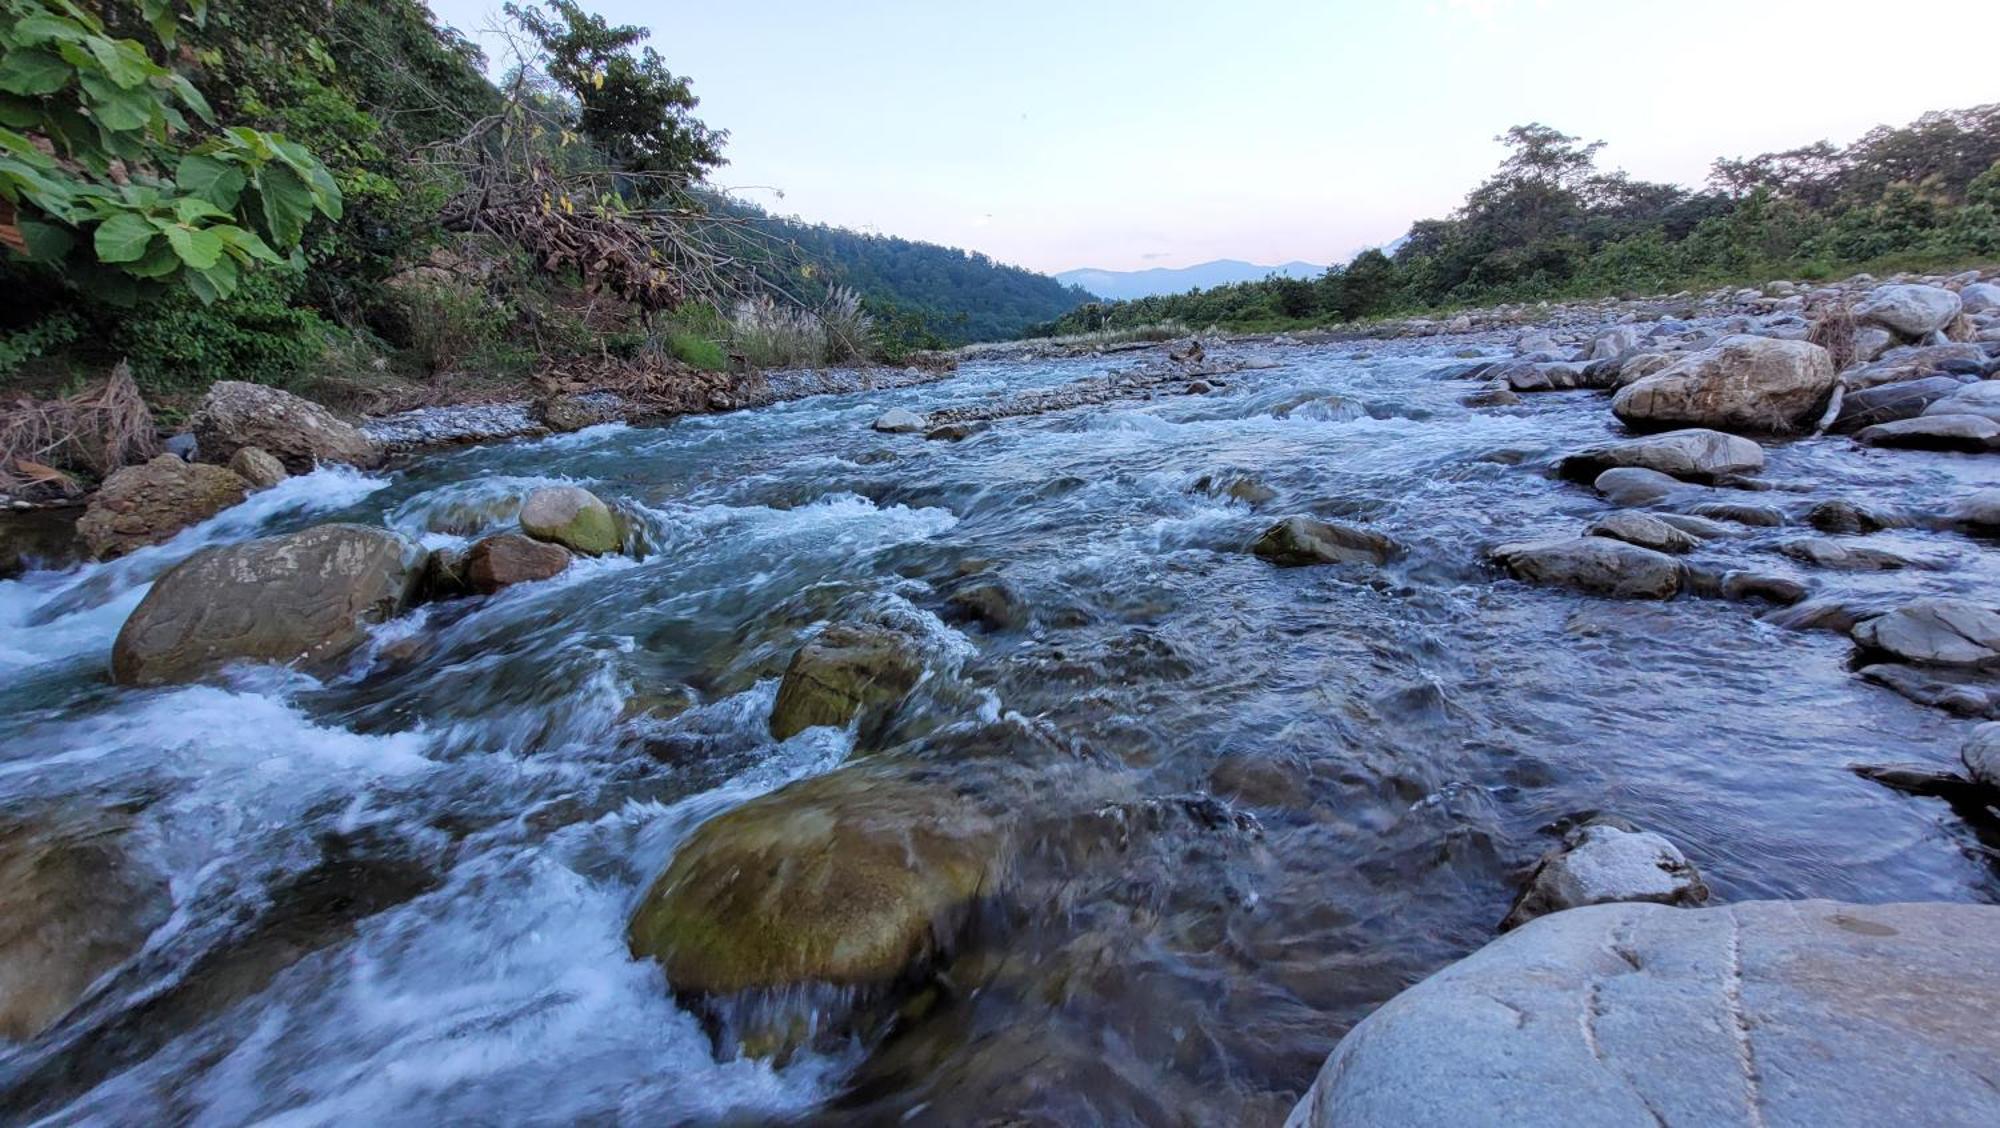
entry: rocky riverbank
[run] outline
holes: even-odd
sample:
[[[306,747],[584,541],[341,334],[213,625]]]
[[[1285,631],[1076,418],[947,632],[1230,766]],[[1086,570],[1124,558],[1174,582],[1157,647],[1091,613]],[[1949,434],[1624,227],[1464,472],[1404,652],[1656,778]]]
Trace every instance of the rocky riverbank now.
[[[1968,852],[1912,843],[1991,833],[2000,740],[1969,721],[2000,716],[2000,610],[1991,598],[1990,387],[2000,369],[2000,288],[1974,274],[1736,293],[1414,322],[1363,343],[1201,339],[1029,367],[982,362],[936,388],[924,374],[771,375],[768,413],[691,412],[663,431],[617,430],[392,461],[409,432],[350,424],[266,389],[220,384],[191,422],[200,462],[165,456],[112,477],[79,524],[106,563],[43,585],[14,625],[40,629],[109,669],[32,674],[14,747],[47,779],[155,747],[92,710],[221,706],[325,739],[353,766],[379,740],[393,768],[218,832],[286,880],[199,841],[226,802],[157,799],[213,784],[200,770],[131,784],[128,805],[73,823],[39,791],[21,801],[47,818],[0,834],[0,903],[32,906],[35,936],[92,937],[30,961],[38,988],[5,1012],[4,1093],[40,1115],[120,1096],[97,1082],[268,989],[223,1045],[257,1061],[284,1027],[329,1055],[366,1036],[398,1058],[487,1022],[615,1000],[562,1035],[698,1028],[699,1054],[677,1041],[672,1077],[840,1078],[805,1102],[833,1120],[1055,1111],[1057,1118],[1323,1123],[1613,1120],[1678,1123],[1988,1122],[2000,1111],[1977,1066],[2000,1048],[1977,1017],[2000,996],[1975,937],[1996,910],[1977,903],[1860,905],[1915,895],[1981,901],[1994,880]],[[409,993],[518,962],[534,970],[527,994],[377,1026],[376,976]],[[1963,741],[1962,763],[1862,761],[1858,750]],[[610,405],[588,392],[480,426],[554,415],[587,427]],[[293,910],[315,921],[297,945],[245,953],[238,916],[282,937]],[[140,910],[48,891],[53,872],[83,873]],[[163,1054],[147,1067],[225,1087],[205,1062]],[[176,994],[183,966],[235,987],[193,1001]],[[1933,1104],[1897,1071],[1912,1060],[1949,1091]],[[580,1117],[618,1080],[569,1094]],[[330,901],[292,883],[327,869]],[[311,958],[354,935],[352,960]]]

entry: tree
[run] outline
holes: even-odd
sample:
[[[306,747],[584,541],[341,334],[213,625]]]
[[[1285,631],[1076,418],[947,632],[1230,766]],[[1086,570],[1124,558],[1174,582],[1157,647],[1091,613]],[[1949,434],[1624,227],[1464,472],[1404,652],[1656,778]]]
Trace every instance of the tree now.
[[[504,11],[534,39],[544,54],[542,69],[564,97],[574,101],[576,130],[600,150],[621,171],[662,178],[677,189],[688,186],[725,162],[720,152],[728,133],[708,127],[690,112],[699,104],[688,79],[672,74],[652,47],[639,47],[650,35],[647,29],[632,25],[609,26],[603,17],[584,11],[575,0],[547,0],[546,7],[508,3]]]
[[[188,78],[154,60],[138,40],[115,37],[95,14],[67,0],[0,0],[0,210],[0,242],[16,255],[88,283],[105,300],[126,300],[179,288],[208,303],[232,294],[245,271],[286,262],[315,213],[338,219],[342,195],[324,166],[306,149],[278,134],[222,124]],[[170,50],[178,34],[177,10],[165,0],[146,3],[147,25]],[[188,19],[198,23],[206,14],[205,0],[194,0]]]

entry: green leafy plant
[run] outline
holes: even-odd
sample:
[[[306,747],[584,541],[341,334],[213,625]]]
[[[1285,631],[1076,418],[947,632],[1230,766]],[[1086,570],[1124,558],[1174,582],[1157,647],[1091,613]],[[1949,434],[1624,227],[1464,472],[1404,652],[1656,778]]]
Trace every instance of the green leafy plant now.
[[[285,263],[315,214],[339,219],[342,193],[326,169],[303,145],[240,125],[221,128],[207,101],[186,77],[154,61],[139,41],[113,37],[99,17],[69,0],[0,0],[0,209],[0,237],[15,253],[83,277],[105,300],[128,300],[180,288],[206,304],[232,295],[247,270]],[[179,18],[166,0],[147,0],[141,13],[165,46],[174,44]],[[198,25],[206,15],[205,0],[195,0],[187,17]],[[188,114],[216,132],[196,138]]]

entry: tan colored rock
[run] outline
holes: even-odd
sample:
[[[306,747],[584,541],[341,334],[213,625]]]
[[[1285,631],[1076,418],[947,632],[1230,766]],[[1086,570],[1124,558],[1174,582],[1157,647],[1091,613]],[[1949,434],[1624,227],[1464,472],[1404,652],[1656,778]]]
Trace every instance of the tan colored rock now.
[[[229,459],[229,469],[247,482],[252,489],[259,490],[270,488],[287,479],[289,475],[282,462],[268,452],[256,447],[242,447]]]
[[[1838,378],[1828,351],[1811,343],[1746,336],[1727,337],[1715,347],[1686,355],[1667,367],[1621,389],[1613,398],[1612,411],[1630,425],[1649,428],[1708,427],[1729,431],[1784,433],[1809,428],[1822,412]]]
[[[227,464],[243,447],[257,447],[276,457],[292,473],[304,473],[323,463],[374,467],[384,459],[382,447],[320,405],[275,388],[237,381],[220,381],[212,385],[190,421],[203,461]]]
[[[385,530],[353,525],[323,525],[296,533],[203,550],[163,574],[119,631],[112,655],[114,680],[124,685],[155,685],[194,680],[235,661],[296,664],[313,669],[325,668],[364,640],[369,625],[397,615],[408,605],[421,575],[423,555],[405,539]]]
[[[1292,516],[1279,521],[1251,544],[1251,552],[1282,567],[1328,563],[1382,564],[1397,555],[1398,547],[1392,539],[1374,531],[1328,522],[1305,516]]]
[[[110,559],[172,538],[176,533],[244,500],[250,485],[235,472],[221,467],[185,462],[173,454],[163,454],[143,464],[115,471],[92,498],[76,529],[91,554],[98,559]]]

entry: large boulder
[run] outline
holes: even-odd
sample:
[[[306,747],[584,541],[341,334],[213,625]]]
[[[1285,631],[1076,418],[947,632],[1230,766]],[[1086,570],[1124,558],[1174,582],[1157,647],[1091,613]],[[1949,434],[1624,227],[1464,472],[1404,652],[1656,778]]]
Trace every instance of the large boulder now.
[[[178,532],[244,500],[250,485],[234,471],[218,466],[185,462],[173,454],[162,454],[147,462],[117,470],[92,497],[76,529],[92,556],[107,560],[169,539]]]
[[[1613,398],[1612,411],[1629,425],[1642,428],[1711,427],[1734,431],[1785,433],[1810,427],[1819,416],[1838,378],[1828,351],[1811,343],[1735,335],[1708,349],[1686,355],[1669,366],[1620,390]]]
[[[368,626],[399,614],[408,604],[421,575],[422,554],[406,539],[381,529],[353,525],[324,525],[300,532],[199,551],[161,576],[119,631],[112,654],[114,679],[125,685],[156,685],[195,679],[232,662],[295,663],[308,668],[324,668],[364,640]]]
[[[125,825],[108,817],[84,812],[62,812],[57,818],[27,820],[0,826],[0,1040],[20,1041],[32,1038],[73,1006],[96,979],[136,954],[173,910],[168,879],[136,861],[124,846]]]
[[[632,953],[661,962],[672,990],[719,1016],[726,1050],[781,1057],[815,1034],[836,1034],[898,984],[908,982],[949,949],[981,897],[994,890],[1000,834],[994,821],[947,787],[911,781],[875,765],[857,765],[781,788],[707,822],[686,841],[645,895],[628,928]],[[782,1005],[786,997],[812,1003],[811,991],[827,988],[820,1030]]]
[[[1679,592],[1683,576],[1679,563],[1664,553],[1604,537],[1588,536],[1503,544],[1491,550],[1490,557],[1518,580],[1538,585],[1567,587],[1593,594],[1622,598],[1669,599]]]
[[[1708,890],[1693,866],[1671,841],[1655,833],[1642,830],[1621,819],[1598,816],[1568,830],[1559,845],[1544,854],[1499,927],[1504,933],[1546,914],[1590,905],[1617,902],[1645,902],[1683,906],[1699,905],[1707,900]]]
[[[247,446],[239,448],[229,460],[228,468],[246,481],[253,490],[268,489],[284,481],[289,475],[283,464],[275,456],[260,448]]]
[[[915,639],[901,631],[870,623],[833,623],[796,651],[783,676],[770,720],[770,733],[782,741],[812,726],[844,727],[864,713],[884,711],[899,703],[914,688],[924,673],[924,659]]]
[[[276,457],[291,473],[305,473],[322,463],[345,463],[363,467],[379,466],[385,455],[380,445],[320,405],[275,388],[237,381],[220,381],[212,385],[189,422],[204,461],[226,465],[242,447],[257,447]]]
[[[1855,440],[1865,445],[1890,448],[1982,453],[2000,448],[2000,423],[1983,415],[1961,414],[1932,414],[1927,411],[1924,415],[1866,427],[1855,434]]]
[[[1981,667],[2000,665],[2000,615],[1980,604],[1960,598],[1943,597],[1918,599],[1883,615],[1860,622],[1852,630],[1853,639],[1866,650],[1885,653],[1905,662],[1922,665]]]
[[[1606,470],[1619,467],[1638,467],[1689,480],[1708,481],[1724,476],[1756,473],[1765,467],[1763,448],[1750,439],[1702,428],[1690,428],[1587,448],[1563,458],[1558,468],[1564,476],[1580,481],[1591,481]]]
[[[1257,538],[1249,548],[1256,555],[1282,567],[1328,563],[1344,564],[1348,563],[1381,564],[1392,558],[1399,549],[1394,541],[1384,535],[1368,530],[1302,516],[1291,516],[1278,522]]]
[[[1439,1128],[1495,1124],[1865,1126],[1896,1124],[2000,1124],[2000,1088],[1988,1080],[2000,1050],[2000,907],[1971,904],[1850,905],[1824,901],[1764,901],[1687,911],[1646,904],[1603,905],[1554,914],[1518,929],[1401,993],[1346,1034],[1287,1121],[1287,1128],[1375,1125]]]
[[[571,553],[561,545],[548,543],[509,533],[490,536],[477,542],[466,552],[462,567],[465,584],[474,592],[489,594],[516,584],[550,579],[564,571],[571,563]]]
[[[623,544],[616,519],[607,505],[588,490],[572,486],[537,487],[522,502],[519,519],[523,532],[534,539],[559,545],[586,555],[603,555],[617,553]]]
[[[1854,309],[1854,315],[1861,323],[1878,325],[1906,338],[1919,339],[1946,328],[1963,309],[1960,295],[1942,287],[1906,284],[1879,287]]]

